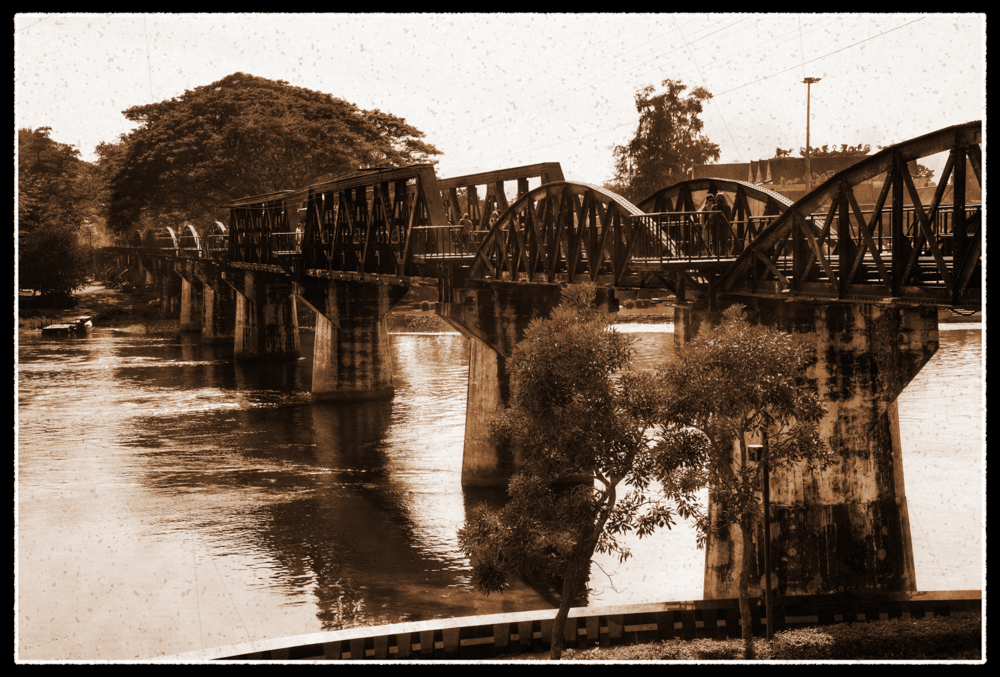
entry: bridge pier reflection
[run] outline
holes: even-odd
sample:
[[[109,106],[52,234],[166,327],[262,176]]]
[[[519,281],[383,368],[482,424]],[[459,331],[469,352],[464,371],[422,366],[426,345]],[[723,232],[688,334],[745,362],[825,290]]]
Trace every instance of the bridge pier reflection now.
[[[896,398],[938,349],[937,311],[933,308],[906,308],[856,304],[830,304],[754,299],[747,310],[751,319],[796,335],[811,348],[816,359],[804,376],[815,385],[828,410],[820,425],[820,434],[834,453],[835,464],[825,471],[800,468],[771,472],[771,550],[778,594],[831,593],[841,591],[910,591],[916,589],[913,554],[905,492]],[[740,529],[736,526],[710,536],[706,553],[704,598],[736,597],[742,553]],[[682,346],[711,316],[710,311],[676,310],[675,341]],[[751,595],[760,594],[763,572],[763,533],[756,534],[756,561],[751,564]]]

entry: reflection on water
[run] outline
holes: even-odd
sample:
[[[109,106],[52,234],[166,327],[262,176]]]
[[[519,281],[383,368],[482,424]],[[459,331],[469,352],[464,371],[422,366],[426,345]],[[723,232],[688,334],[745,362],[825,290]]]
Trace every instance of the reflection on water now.
[[[271,637],[370,624],[551,607],[555,599],[520,582],[502,596],[483,597],[471,589],[469,563],[458,548],[456,532],[475,503],[501,501],[503,492],[460,489],[468,346],[458,334],[391,336],[396,396],[392,402],[339,404],[310,400],[312,335],[303,334],[301,361],[275,364],[233,364],[231,346],[203,345],[193,338],[178,340],[96,335],[86,339],[55,341],[21,337],[18,377],[18,651],[21,659],[133,659]],[[942,329],[940,351],[900,399],[906,478],[920,589],[979,588],[981,576],[981,331]],[[592,605],[701,597],[703,559],[690,528],[683,525],[631,545],[635,557],[624,564],[598,558],[592,576]],[[627,327],[638,337],[635,368],[649,368],[672,356],[672,333]]]

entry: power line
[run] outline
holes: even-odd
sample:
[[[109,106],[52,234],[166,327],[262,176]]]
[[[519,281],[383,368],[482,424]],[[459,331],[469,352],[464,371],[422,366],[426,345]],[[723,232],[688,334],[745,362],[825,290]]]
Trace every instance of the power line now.
[[[752,48],[738,52],[732,55],[724,61],[715,64],[716,67],[721,67],[741,56],[755,53],[769,49],[768,45],[772,43],[778,45],[789,40],[793,39],[797,29],[792,29],[773,38],[764,43],[762,47],[756,49]],[[826,22],[822,20],[814,23],[810,29],[806,31],[810,33],[830,25],[832,23],[836,23],[836,19]],[[535,128],[535,132],[551,129],[557,126],[564,128],[565,124],[561,120]],[[496,157],[505,157],[516,154],[519,152],[532,152],[530,151],[520,151],[502,155],[484,159],[492,159]],[[585,137],[574,137],[569,141],[590,136],[597,133],[593,133],[584,136]],[[688,73],[683,73],[677,77],[682,80],[683,78],[687,77]],[[459,163],[459,166],[466,164],[473,164],[478,161],[470,161],[463,163]],[[785,40],[779,40],[786,36],[793,36],[788,38]],[[592,87],[604,80],[602,80],[590,85]],[[617,129],[625,125],[620,125],[610,129]],[[605,129],[600,131],[609,131],[609,129]],[[632,122],[638,122],[638,118]],[[608,78],[604,78],[605,81],[611,77]],[[537,148],[530,150],[539,150]],[[541,148],[549,147],[548,145]],[[701,36],[705,38],[709,36]],[[748,28],[753,26],[748,26]]]
[[[515,115],[522,115],[552,104],[558,101],[581,91],[592,88],[603,82],[632,69],[636,66],[645,64],[682,49],[678,47],[671,47],[668,51],[644,60],[635,60],[623,68],[613,71],[602,79],[590,82],[585,85],[527,108],[519,109]],[[488,128],[509,120],[515,116],[509,115],[482,127],[462,133],[439,142],[438,145],[443,145],[459,138],[482,131]],[[693,42],[697,42],[731,27],[750,18],[746,17],[705,35],[696,38]],[[609,63],[616,59],[611,59],[601,64]],[[688,21],[685,25],[692,22]]]
[[[594,88],[599,84],[613,78],[615,76],[630,69],[635,65],[639,65],[647,63],[666,55],[662,54],[655,57],[640,62],[635,60],[629,64],[627,68],[614,71],[606,77],[579,88],[568,93],[527,109],[519,110],[517,114],[521,114],[535,110],[571,95],[585,90]],[[724,61],[713,64],[716,68],[726,65],[741,56],[753,54],[770,48],[769,45],[778,45],[791,39],[791,37],[786,40],[780,40],[786,36],[794,36],[797,30],[793,29],[770,39],[757,48],[752,48],[734,53]],[[443,145],[457,138],[482,131],[498,124],[505,120],[500,120],[485,126],[439,142],[437,145]],[[835,19],[830,21],[821,20],[812,24],[812,28],[805,32],[813,32],[838,21]],[[688,44],[692,44],[720,31],[735,25],[735,23],[700,37]],[[564,123],[560,122],[548,124],[536,129],[546,130]],[[678,76],[678,79],[683,80],[689,73],[683,73]],[[739,29],[741,31],[759,24],[757,21],[755,24]],[[676,51],[681,48],[677,48],[670,51],[669,53]],[[687,22],[680,27],[687,25],[692,22]]]
[[[624,123],[583,135],[550,143],[544,146],[507,153],[486,158],[480,158],[462,163],[456,163],[456,166],[466,165],[535,151],[578,140],[638,123],[641,118],[634,118]],[[820,60],[900,29],[923,19],[924,17],[920,18],[870,37],[803,63],[802,66]],[[723,95],[742,88],[787,72],[800,66],[794,66],[789,68],[727,90],[716,96]]]
[[[924,19],[920,16],[920,18],[879,34],[852,44],[840,49],[833,51],[811,60],[802,63],[801,66],[818,61],[832,55],[895,31]],[[799,66],[795,66],[783,70],[722,92],[715,96],[721,96],[745,87],[771,78],[797,68]]]
[[[736,148],[741,161],[744,160],[738,144],[733,137],[732,133],[727,124],[721,111],[718,106],[717,102],[713,98],[713,104],[719,114],[725,128]],[[694,58],[694,56],[689,47],[688,48],[689,54],[697,69],[704,85],[708,85],[705,79],[697,62]],[[677,26],[678,32],[685,41],[685,44],[688,44],[679,26]]]
[[[45,17],[26,27],[18,29],[18,30],[14,32],[20,32],[28,29],[52,17]]]

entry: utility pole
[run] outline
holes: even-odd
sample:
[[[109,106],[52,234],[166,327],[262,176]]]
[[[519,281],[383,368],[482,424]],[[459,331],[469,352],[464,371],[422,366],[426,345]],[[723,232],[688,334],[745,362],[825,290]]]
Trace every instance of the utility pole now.
[[[805,163],[806,185],[807,192],[811,192],[812,188],[811,176],[810,153],[810,104],[811,84],[818,82],[820,78],[807,77],[803,81],[807,86],[807,117],[806,142]]]

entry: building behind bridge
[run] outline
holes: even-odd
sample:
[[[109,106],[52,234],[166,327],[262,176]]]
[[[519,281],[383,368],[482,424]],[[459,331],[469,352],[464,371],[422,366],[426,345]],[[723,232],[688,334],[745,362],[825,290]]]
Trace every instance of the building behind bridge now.
[[[691,179],[718,178],[748,182],[774,191],[794,201],[806,195],[805,170],[805,157],[788,157],[758,160],[742,163],[696,165],[691,172]],[[811,158],[812,184],[814,188],[838,173],[863,160],[865,156],[836,156]],[[853,188],[862,209],[874,206],[883,184],[881,177],[877,177]],[[910,161],[909,169],[923,205],[931,204],[937,185],[933,178],[917,177],[917,161]],[[972,178],[967,189],[967,199],[977,202],[981,200],[981,192],[976,181]],[[952,186],[948,185],[942,197],[941,204],[950,204],[952,200]],[[971,166],[967,163],[966,176],[975,177]],[[904,199],[907,205],[912,203],[908,193],[904,193]]]

